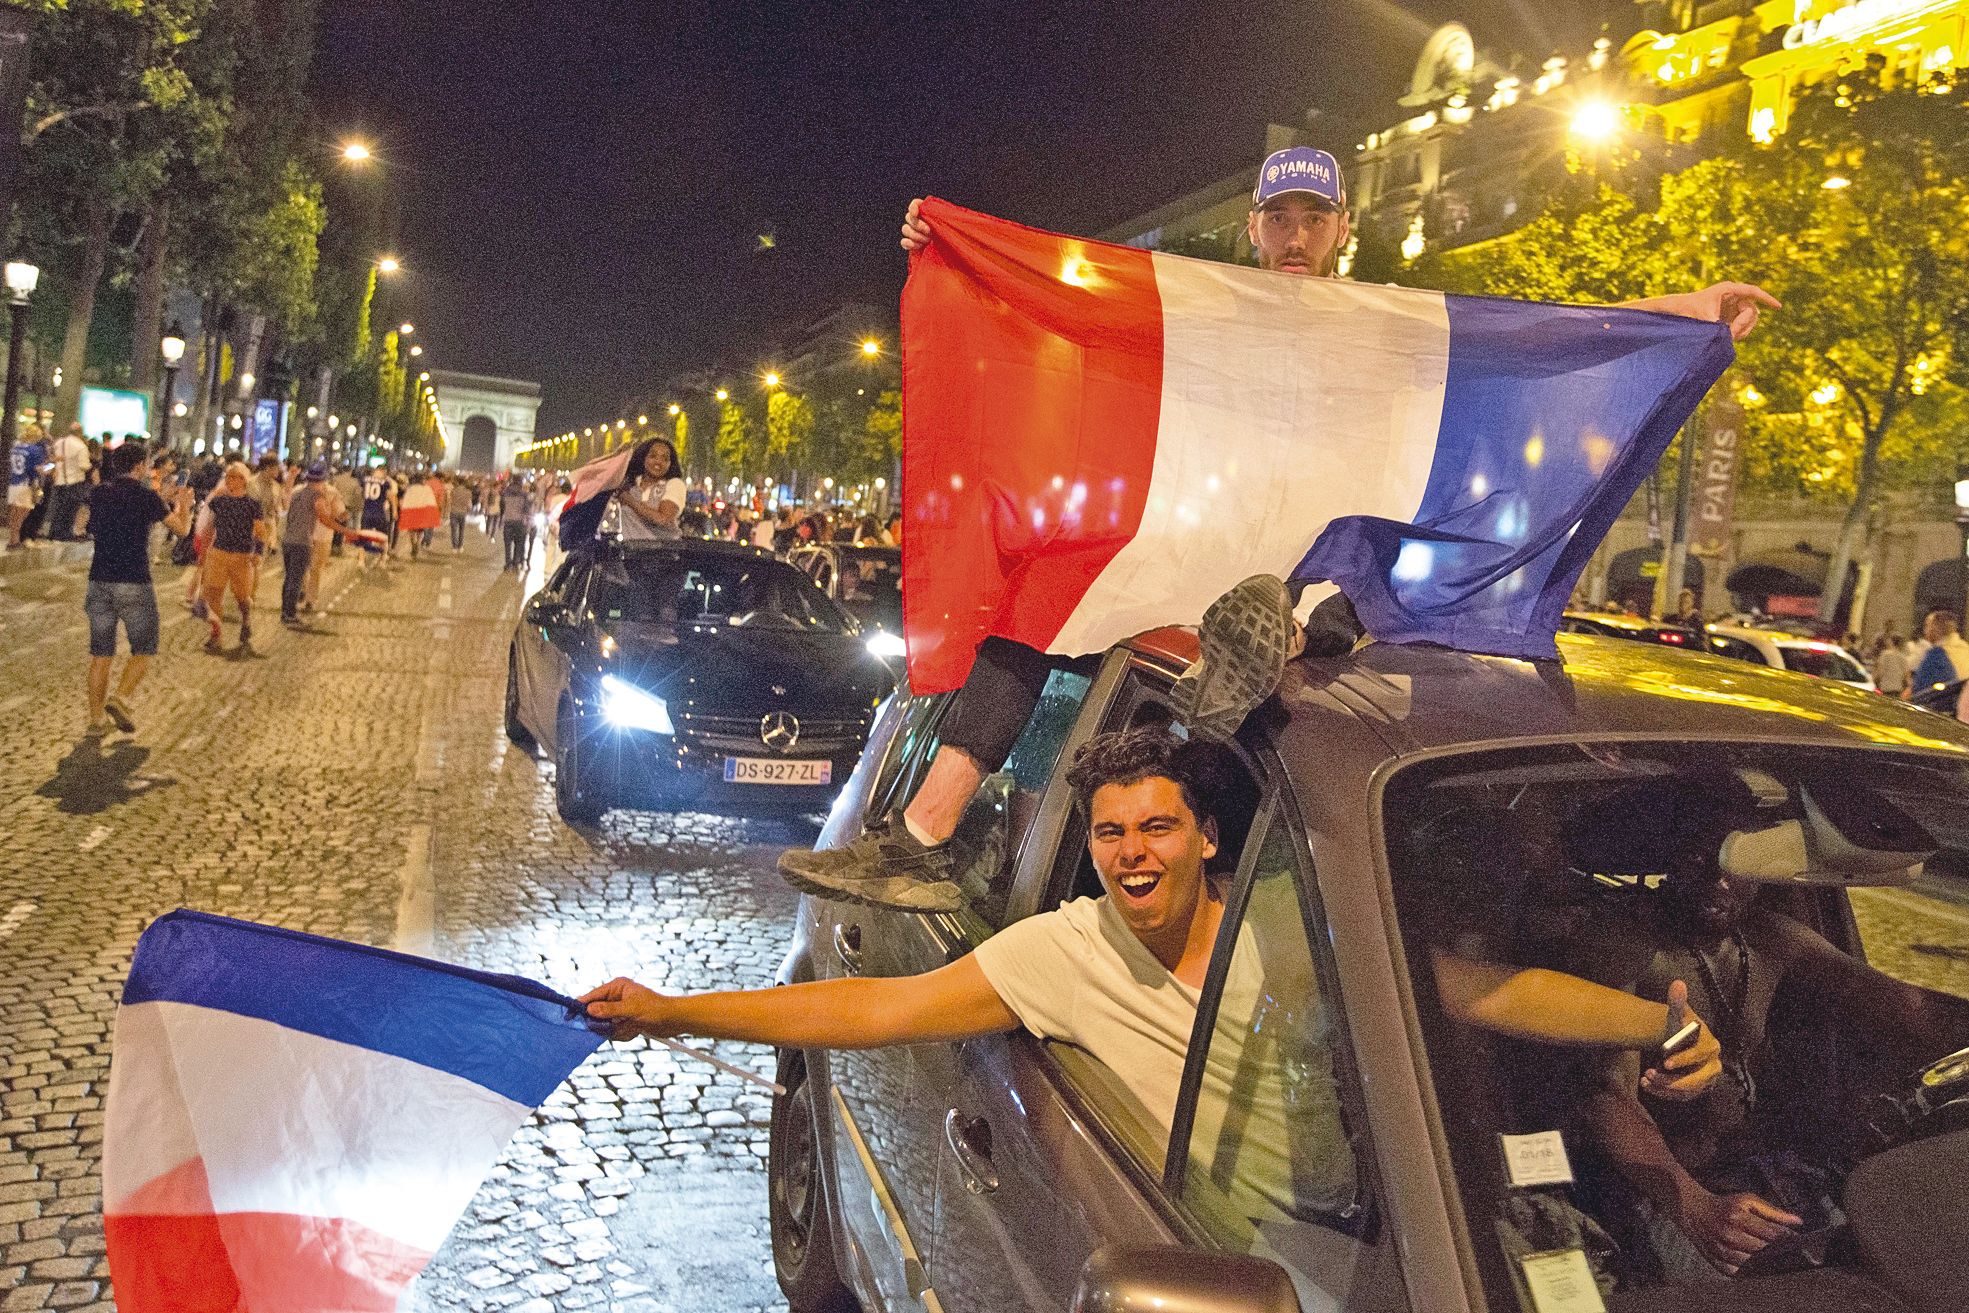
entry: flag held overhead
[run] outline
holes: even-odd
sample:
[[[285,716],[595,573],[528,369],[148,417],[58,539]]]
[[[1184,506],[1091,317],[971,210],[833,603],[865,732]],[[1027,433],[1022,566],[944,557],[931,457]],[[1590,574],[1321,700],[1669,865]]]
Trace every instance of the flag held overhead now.
[[[1558,615],[1592,550],[1681,423],[1733,357],[1726,327],[1643,311],[1527,304],[1276,273],[1058,236],[931,200],[922,206],[936,238],[915,255],[903,298],[904,603],[911,686],[920,693],[957,687],[983,637],[998,635],[1050,652],[1082,655],[1157,625],[1196,622],[1213,599],[1253,572],[1341,583],[1377,639],[1439,642],[1515,656],[1552,656]]]

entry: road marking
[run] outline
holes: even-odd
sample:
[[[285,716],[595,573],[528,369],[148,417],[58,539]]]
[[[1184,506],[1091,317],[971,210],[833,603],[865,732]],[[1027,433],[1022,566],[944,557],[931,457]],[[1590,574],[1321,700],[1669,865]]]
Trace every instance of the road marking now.
[[[4,917],[0,919],[0,941],[6,940],[27,920],[38,907],[37,903],[30,901],[21,901],[13,904]]]
[[[431,824],[415,824],[410,827],[406,843],[405,859],[400,873],[401,887],[392,946],[399,951],[425,956],[430,955],[434,943],[435,883],[431,867],[433,831]]]
[[[439,610],[450,610],[453,604],[450,579],[448,575],[440,580],[437,605]]]
[[[78,845],[79,851],[88,852],[97,847],[109,837],[112,832],[112,827],[105,825],[97,825]]]

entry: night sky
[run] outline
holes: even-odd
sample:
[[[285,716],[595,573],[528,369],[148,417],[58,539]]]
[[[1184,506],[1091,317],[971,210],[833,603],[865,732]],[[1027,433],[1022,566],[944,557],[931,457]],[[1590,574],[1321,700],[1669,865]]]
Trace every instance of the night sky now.
[[[1296,123],[1317,106],[1324,144],[1347,162],[1360,135],[1393,122],[1422,41],[1440,21],[1462,20],[1491,54],[1583,53],[1602,21],[1629,22],[1625,0],[1466,0],[1463,4],[1350,0],[1092,3],[791,3],[442,0],[399,6],[372,0],[324,0],[314,90],[326,152],[339,135],[371,141],[400,219],[399,249],[407,271],[388,313],[416,318],[433,365],[534,379],[546,387],[543,433],[606,417],[686,369],[754,363],[815,315],[844,300],[893,305],[906,270],[895,236],[908,198],[928,193],[1044,227],[1090,234],[1256,162],[1267,121]],[[756,234],[771,230],[777,247],[761,254]]]

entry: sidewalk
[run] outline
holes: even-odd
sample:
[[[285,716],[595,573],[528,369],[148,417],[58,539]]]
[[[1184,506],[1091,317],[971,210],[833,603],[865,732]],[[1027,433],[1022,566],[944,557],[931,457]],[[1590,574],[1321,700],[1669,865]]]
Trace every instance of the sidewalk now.
[[[16,551],[0,550],[0,576],[24,573],[75,562],[87,562],[93,553],[93,543],[86,541],[54,542],[36,539],[28,546]]]

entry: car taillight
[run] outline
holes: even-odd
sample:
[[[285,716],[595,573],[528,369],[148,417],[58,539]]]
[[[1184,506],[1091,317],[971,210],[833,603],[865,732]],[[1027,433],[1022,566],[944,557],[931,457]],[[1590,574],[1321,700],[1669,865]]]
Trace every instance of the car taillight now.
[[[1680,633],[1666,632],[1658,635],[1658,642],[1669,645],[1686,645],[1686,637]]]

